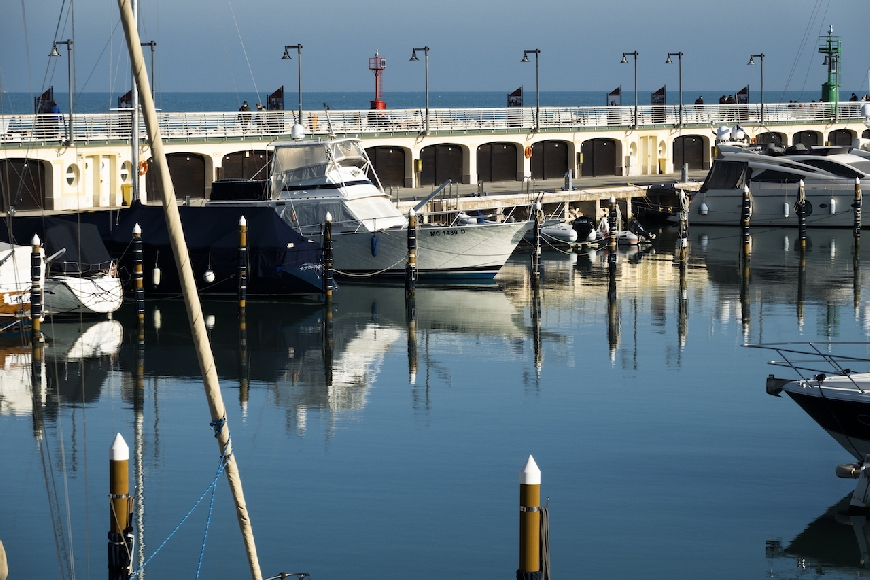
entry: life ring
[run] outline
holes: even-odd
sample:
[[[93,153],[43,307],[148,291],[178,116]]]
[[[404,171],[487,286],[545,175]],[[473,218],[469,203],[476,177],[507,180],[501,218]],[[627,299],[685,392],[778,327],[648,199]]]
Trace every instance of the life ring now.
[[[526,146],[524,152],[525,157],[528,159],[532,158],[533,150],[531,146]]]
[[[140,176],[144,176],[147,172],[149,167],[149,164],[147,160],[144,160],[139,162],[138,168],[139,174]]]

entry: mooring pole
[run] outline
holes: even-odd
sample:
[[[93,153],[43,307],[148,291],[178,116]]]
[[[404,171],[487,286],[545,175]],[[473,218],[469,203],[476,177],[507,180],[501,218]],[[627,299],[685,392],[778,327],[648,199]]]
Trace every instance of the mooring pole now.
[[[860,178],[855,177],[855,189],[853,206],[854,210],[854,216],[853,235],[857,246],[861,236],[862,219],[861,215],[862,203],[862,194],[860,180]]]
[[[325,215],[324,232],[323,257],[324,274],[323,279],[323,291],[327,302],[331,301],[333,293],[334,271],[333,241],[332,232],[332,217],[330,211]]]
[[[143,247],[141,234],[142,232],[140,225],[136,223],[133,229],[134,263],[134,278],[135,296],[137,312],[137,317],[140,323],[143,324],[145,315],[144,300],[144,288],[143,284],[144,280],[143,263]]]
[[[417,218],[416,213],[412,207],[408,213],[407,244],[408,255],[406,269],[405,284],[406,298],[415,291],[418,273],[417,266]]]
[[[797,207],[799,234],[799,248],[806,248],[807,241],[806,222],[806,202],[804,182],[801,178],[799,185]]]
[[[533,282],[539,281],[540,277],[541,242],[541,233],[542,219],[541,202],[536,200],[533,207],[534,211],[534,228],[533,232],[534,236],[534,246],[532,256],[532,278]]]
[[[130,525],[131,503],[129,493],[129,448],[119,432],[110,448],[110,524],[108,549],[109,559],[109,580],[125,580],[129,578],[131,573],[132,549],[132,529]]]
[[[41,254],[42,250],[39,236],[34,234],[32,241],[31,264],[30,316],[31,320],[31,341],[35,343],[43,340],[41,329],[41,322],[43,314],[43,304],[42,281],[43,278]]]
[[[519,567],[516,574],[517,580],[541,580],[540,557],[540,532],[541,518],[540,497],[541,473],[531,454],[519,477],[520,488],[519,509]]]
[[[617,221],[616,200],[615,196],[610,196],[610,205],[608,217],[609,233],[610,238],[609,243],[611,253],[615,254],[617,247]]]
[[[247,248],[247,226],[245,216],[240,216],[239,223],[239,254],[238,277],[238,305],[241,313],[246,308],[247,288],[248,265]]]
[[[31,362],[31,388],[32,410],[33,434],[35,439],[41,440],[43,432],[44,420],[43,402],[44,372],[44,341],[35,340],[31,342],[32,353]]]
[[[741,224],[743,240],[744,253],[748,254],[750,247],[750,225],[751,209],[752,211],[750,190],[748,186],[744,186],[743,195]]]

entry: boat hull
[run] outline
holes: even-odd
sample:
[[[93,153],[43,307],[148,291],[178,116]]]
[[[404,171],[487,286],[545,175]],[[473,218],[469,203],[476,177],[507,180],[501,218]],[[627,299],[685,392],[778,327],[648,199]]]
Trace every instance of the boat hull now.
[[[448,227],[422,227],[418,230],[417,241],[418,274],[423,278],[446,277],[493,277],[504,264],[531,225],[531,222],[518,222]],[[407,229],[398,228],[373,232],[337,233],[333,235],[334,268],[338,275],[353,276],[380,275],[404,275],[408,254]]]
[[[846,450],[858,460],[863,462],[865,456],[870,453],[870,392],[862,393],[849,384],[850,388],[840,389],[834,386],[830,388],[823,386],[821,390],[816,386],[814,381],[807,383],[798,381],[786,384],[783,390],[814,420]],[[836,381],[842,377],[836,377],[827,380]]]
[[[67,314],[106,314],[116,311],[123,304],[123,290],[121,282],[118,276],[107,275],[88,277],[60,276],[49,276],[45,281],[44,297],[46,313],[58,315]]]
[[[792,184],[770,188],[759,188],[754,185],[751,194],[751,205],[750,226],[761,226],[798,227],[798,217],[794,207],[797,197],[797,187]],[[808,185],[805,190],[807,199],[812,205],[812,213],[806,216],[807,227],[851,227],[854,223],[854,211],[851,205],[854,201],[854,186],[833,187],[827,186],[821,189],[814,189]],[[689,220],[691,225],[720,225],[737,226],[742,224],[743,190],[730,189],[728,190],[712,190],[694,195],[690,205]],[[700,213],[702,203],[706,205],[706,215]]]

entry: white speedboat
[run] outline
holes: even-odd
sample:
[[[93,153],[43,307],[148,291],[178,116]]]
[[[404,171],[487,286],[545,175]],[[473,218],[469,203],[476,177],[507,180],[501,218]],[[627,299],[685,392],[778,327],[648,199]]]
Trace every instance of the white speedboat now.
[[[692,225],[741,225],[744,188],[749,187],[751,208],[750,225],[796,227],[798,219],[796,209],[800,180],[804,182],[808,213],[806,217],[807,226],[822,227],[848,227],[853,225],[856,179],[865,187],[870,185],[870,160],[865,152],[842,147],[811,147],[795,146],[784,150],[771,147],[748,148],[740,146],[719,144],[720,156],[715,159],[705,182],[691,201],[689,219]]]
[[[123,289],[116,267],[104,245],[95,225],[78,223],[50,218],[46,218],[44,232],[47,269],[44,286],[44,302],[46,314],[82,314],[86,315],[107,314],[116,311],[123,303]]]
[[[266,205],[273,207],[284,221],[308,238],[320,242],[327,213],[332,217],[334,268],[339,275],[404,274],[407,258],[407,219],[372,180],[379,181],[359,140],[341,139],[327,141],[301,140],[275,143],[269,194],[240,199],[213,189],[212,200],[207,204]],[[446,226],[420,225],[417,237],[417,262],[421,277],[492,277],[500,269],[532,224],[528,222],[500,223],[486,222]]]

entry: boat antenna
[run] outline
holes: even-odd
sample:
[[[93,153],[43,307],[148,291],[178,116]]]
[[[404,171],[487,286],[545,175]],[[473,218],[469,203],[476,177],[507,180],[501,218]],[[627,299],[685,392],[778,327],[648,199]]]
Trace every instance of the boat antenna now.
[[[336,137],[336,135],[334,131],[329,114],[330,106],[324,101],[323,105],[328,125],[329,135],[332,139]]]

